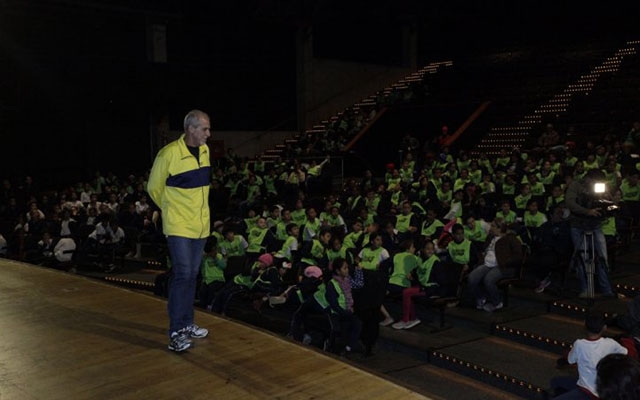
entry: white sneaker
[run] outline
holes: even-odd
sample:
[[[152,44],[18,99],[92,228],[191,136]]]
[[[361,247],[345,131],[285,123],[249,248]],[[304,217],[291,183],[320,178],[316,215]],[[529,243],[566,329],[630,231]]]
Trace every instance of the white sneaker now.
[[[405,329],[410,329],[416,326],[421,323],[421,320],[417,319],[406,322],[406,326]]]
[[[193,344],[189,338],[187,331],[181,331],[177,332],[173,332],[170,338],[170,342],[168,346],[168,349],[175,352],[182,352],[190,348]]]
[[[385,327],[391,325],[394,321],[394,319],[390,317],[385,319],[379,323],[379,325]]]
[[[406,329],[407,325],[407,322],[401,321],[394,323],[391,325],[393,329],[399,330],[404,329]]]
[[[308,345],[312,343],[312,337],[308,334],[304,334],[302,342],[303,344]]]
[[[543,279],[535,290],[534,289],[535,293],[541,293],[551,284],[551,280],[548,278],[544,278],[546,279]]]
[[[283,304],[286,302],[287,298],[283,296],[272,296],[268,298],[268,301],[271,307],[272,307],[275,305]]]
[[[496,305],[494,305],[490,303],[488,303],[483,306],[483,310],[487,311],[488,312],[492,312],[503,308],[503,304],[504,303],[500,302]]]
[[[484,309],[483,308],[486,303],[486,299],[485,298],[481,298],[476,300],[476,309],[480,310]]]
[[[209,332],[206,328],[202,328],[195,324],[192,324],[185,328],[184,329],[185,333],[187,333],[189,337],[194,338],[203,338],[207,336]]]

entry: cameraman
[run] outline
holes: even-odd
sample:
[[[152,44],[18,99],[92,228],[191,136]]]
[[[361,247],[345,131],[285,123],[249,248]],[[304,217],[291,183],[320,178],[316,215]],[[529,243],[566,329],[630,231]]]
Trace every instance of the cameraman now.
[[[608,265],[607,247],[602,229],[602,225],[606,218],[604,211],[596,205],[597,196],[594,189],[595,182],[605,182],[605,175],[601,170],[592,169],[581,179],[574,179],[567,188],[565,199],[566,206],[570,211],[571,236],[574,247],[574,263],[582,257],[585,233],[591,233],[597,257],[594,272],[597,277],[598,286],[603,296],[610,297],[615,296],[613,292],[607,275]],[[578,264],[576,268],[581,287],[579,297],[584,298],[588,297],[586,270]]]

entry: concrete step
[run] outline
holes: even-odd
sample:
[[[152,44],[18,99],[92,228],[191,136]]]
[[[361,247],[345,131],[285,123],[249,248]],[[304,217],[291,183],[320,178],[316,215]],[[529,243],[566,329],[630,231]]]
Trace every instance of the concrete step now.
[[[429,354],[430,363],[450,370],[525,398],[545,398],[551,378],[559,374],[555,367],[558,358],[557,354],[497,337],[487,337],[482,339],[459,344],[444,348],[431,350]]]

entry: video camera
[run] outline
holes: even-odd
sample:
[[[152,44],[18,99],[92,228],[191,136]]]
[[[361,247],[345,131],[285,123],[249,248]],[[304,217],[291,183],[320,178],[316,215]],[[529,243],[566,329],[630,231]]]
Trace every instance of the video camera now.
[[[601,216],[607,218],[615,215],[619,210],[619,206],[612,201],[602,197],[607,193],[607,186],[605,182],[595,182],[591,188],[590,205],[588,208],[595,209],[599,209]]]

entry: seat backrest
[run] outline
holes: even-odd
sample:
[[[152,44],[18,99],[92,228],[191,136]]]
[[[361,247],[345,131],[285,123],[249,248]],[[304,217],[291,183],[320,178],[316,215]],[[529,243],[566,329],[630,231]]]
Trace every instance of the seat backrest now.
[[[227,264],[224,273],[225,277],[231,278],[239,274],[245,274],[248,272],[247,269],[248,260],[246,255],[240,255],[238,256],[231,256],[227,258]]]
[[[522,243],[522,259],[520,265],[516,268],[518,268],[518,271],[516,271],[515,277],[521,281],[524,277],[525,267],[529,257],[530,251],[530,247],[527,243]]]

